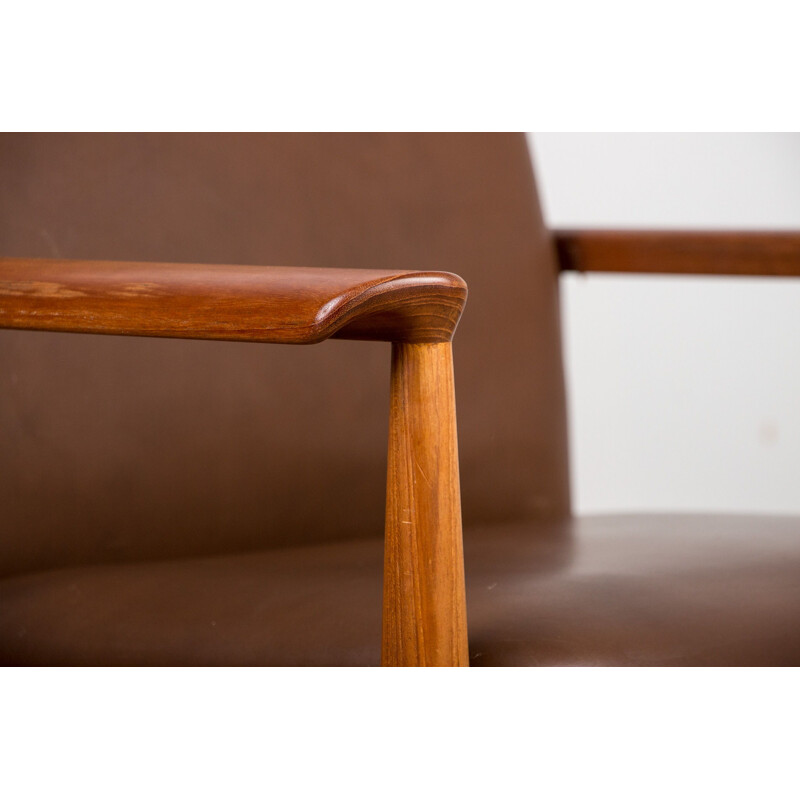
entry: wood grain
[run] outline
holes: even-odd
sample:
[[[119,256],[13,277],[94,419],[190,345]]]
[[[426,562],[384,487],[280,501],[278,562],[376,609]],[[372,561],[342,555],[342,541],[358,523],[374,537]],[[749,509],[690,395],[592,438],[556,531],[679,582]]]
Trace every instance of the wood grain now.
[[[800,232],[718,232],[662,231],[563,230],[553,232],[561,269],[566,271],[749,276],[800,276]]]
[[[393,341],[424,342],[450,342],[466,298],[466,285],[460,277],[444,272],[431,272],[88,261],[2,258],[0,262],[0,327],[38,330],[299,344],[313,344],[331,337]]]
[[[383,666],[468,666],[468,656],[461,513],[451,344],[401,344],[393,344],[387,491],[382,654]]]

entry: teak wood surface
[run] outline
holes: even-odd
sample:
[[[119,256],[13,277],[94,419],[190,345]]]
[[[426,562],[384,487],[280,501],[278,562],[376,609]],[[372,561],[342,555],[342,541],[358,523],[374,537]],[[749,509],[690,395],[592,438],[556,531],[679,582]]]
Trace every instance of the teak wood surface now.
[[[1,258],[0,263],[0,328],[300,344],[312,344],[331,337],[392,341],[391,403],[386,514],[382,660],[385,666],[467,666],[468,660],[460,497],[451,340],[467,297],[466,283],[451,273],[427,272],[76,261]]]
[[[800,232],[750,232],[570,230],[561,230],[553,232],[561,269],[565,271],[750,276],[800,276]]]
[[[0,327],[55,331],[299,344],[313,344],[331,337],[391,341],[442,342],[451,340],[466,298],[466,283],[452,273],[314,268],[84,261],[0,258]]]
[[[451,343],[413,344],[393,344],[392,359],[385,546],[382,665],[387,666],[468,666],[466,611],[458,459]]]

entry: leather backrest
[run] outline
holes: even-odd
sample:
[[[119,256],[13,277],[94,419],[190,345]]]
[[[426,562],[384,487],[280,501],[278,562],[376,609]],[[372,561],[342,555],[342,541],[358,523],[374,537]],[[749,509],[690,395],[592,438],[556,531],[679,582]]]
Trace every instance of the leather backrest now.
[[[464,518],[467,524],[568,512],[565,418],[555,265],[537,201],[525,139],[520,135],[271,134],[267,135],[77,135],[0,135],[0,254],[8,256],[450,270],[463,275],[470,287],[469,301],[454,343]],[[0,574],[77,563],[198,555],[382,533],[387,433],[389,344],[336,341],[305,347],[0,331]]]

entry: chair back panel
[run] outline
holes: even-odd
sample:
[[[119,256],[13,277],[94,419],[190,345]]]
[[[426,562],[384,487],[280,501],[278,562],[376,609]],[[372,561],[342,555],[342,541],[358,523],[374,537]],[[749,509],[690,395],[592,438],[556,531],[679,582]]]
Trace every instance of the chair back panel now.
[[[465,523],[568,513],[565,419],[556,272],[550,241],[542,223],[525,140],[521,135],[270,134],[262,135],[171,134],[13,135],[0,135],[0,255],[32,257],[450,270],[463,275],[470,287],[469,302],[455,341],[456,381]],[[389,344],[335,341],[309,347],[0,331],[0,575],[69,564],[196,555],[382,534],[387,433]]]

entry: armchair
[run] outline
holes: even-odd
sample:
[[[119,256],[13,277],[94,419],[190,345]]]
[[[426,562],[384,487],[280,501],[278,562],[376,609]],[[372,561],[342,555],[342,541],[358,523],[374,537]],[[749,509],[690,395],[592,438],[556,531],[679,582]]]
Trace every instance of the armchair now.
[[[382,664],[391,665],[685,664],[800,664],[800,520],[741,516],[627,515],[575,518],[570,514],[557,275],[563,269],[800,275],[800,234],[703,234],[545,230],[524,139],[516,135],[297,135],[35,135],[0,138],[0,339],[0,664]],[[459,444],[456,440],[454,395],[458,394]]]

